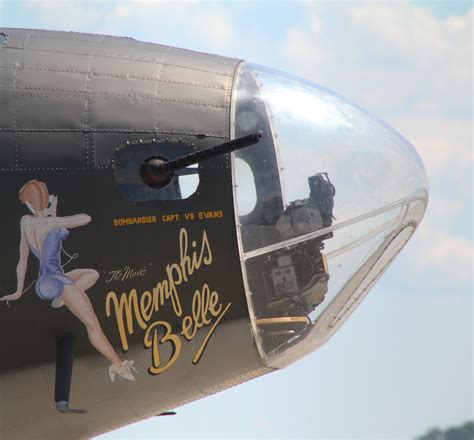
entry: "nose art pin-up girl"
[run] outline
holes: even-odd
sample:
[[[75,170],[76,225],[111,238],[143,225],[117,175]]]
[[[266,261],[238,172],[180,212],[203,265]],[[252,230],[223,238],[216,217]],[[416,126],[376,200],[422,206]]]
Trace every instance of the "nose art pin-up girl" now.
[[[61,257],[62,241],[68,237],[69,233],[68,229],[75,228],[88,224],[92,219],[89,215],[83,214],[61,217],[56,216],[57,204],[57,197],[49,194],[45,183],[35,180],[31,180],[22,187],[19,193],[20,201],[26,205],[33,215],[26,215],[21,218],[20,258],[17,267],[17,291],[10,295],[3,296],[0,301],[12,301],[20,299],[24,292],[24,283],[30,249],[39,262],[39,273],[35,288],[37,296],[43,300],[52,301],[52,307],[60,307],[64,305],[85,325],[89,339],[94,348],[110,361],[109,375],[113,382],[116,377],[130,381],[135,381],[133,373],[135,369],[132,361],[122,361],[104,334],[86,291],[95,285],[99,277],[98,271],[91,269],[76,269],[65,273],[61,264]]]

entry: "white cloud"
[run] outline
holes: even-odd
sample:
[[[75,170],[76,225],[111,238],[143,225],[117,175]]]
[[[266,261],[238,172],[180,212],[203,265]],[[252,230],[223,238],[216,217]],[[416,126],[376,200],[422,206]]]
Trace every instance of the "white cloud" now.
[[[472,107],[470,90],[472,90],[472,31],[474,15],[473,10],[463,16],[438,19],[428,9],[406,2],[399,1],[391,3],[356,3],[320,4],[307,6],[308,18],[305,24],[290,28],[285,34],[282,49],[288,60],[288,65],[308,77],[351,97],[376,113],[389,118],[401,113],[419,113],[432,116],[439,115],[451,116],[460,112],[469,113]]]
[[[231,16],[224,8],[215,3],[189,2],[153,2],[145,4],[140,0],[136,0],[130,10],[129,19],[141,21],[143,27],[149,35],[159,43],[163,39],[168,39],[172,35],[181,34],[191,41],[198,42],[206,47],[216,50],[221,50],[231,43],[236,35],[235,25]],[[121,24],[117,24],[116,20],[112,18],[111,22],[121,27]]]
[[[430,223],[426,223],[420,227],[418,244],[417,259],[417,266],[421,268],[429,267],[435,273],[444,273],[452,280],[453,284],[460,284],[460,280],[465,281],[472,277],[473,269],[474,246],[472,241],[466,238],[455,235],[435,226]]]
[[[237,37],[236,27],[233,18],[225,8],[215,3],[206,3],[194,1],[178,2],[168,2],[148,0],[136,0],[129,2],[110,3],[106,2],[91,2],[64,0],[60,2],[39,2],[30,0],[21,4],[37,17],[38,26],[49,29],[60,30],[69,30],[107,34],[132,36],[139,35],[138,38],[159,43],[177,45],[183,47],[191,47],[195,49],[221,51],[231,44]]]
[[[20,3],[24,14],[29,10],[32,11],[37,20],[39,28],[69,31],[88,31],[95,29],[101,18],[101,11],[94,4],[77,2],[72,0],[52,1],[44,1],[28,0]]]
[[[445,20],[438,20],[425,8],[411,4],[398,2],[394,5],[373,3],[366,5],[351,8],[348,13],[358,25],[362,26],[390,45],[388,49],[397,50],[401,56],[410,58],[416,65],[423,65],[428,68],[442,68],[433,71],[433,75],[442,74],[451,80],[468,86],[471,80],[472,66],[469,61],[472,57],[472,26],[474,15],[472,10],[463,17],[452,17]]]
[[[447,217],[451,220],[457,216],[461,215],[463,208],[463,204],[459,201],[440,198],[436,198],[438,199],[430,200],[429,207],[430,212],[433,217]]]
[[[230,17],[226,11],[220,7],[216,6],[211,7],[209,6],[206,7],[198,6],[195,11],[190,11],[190,15],[188,19],[190,23],[190,27],[199,38],[217,48],[222,49],[230,45],[237,37],[237,33]]]
[[[474,162],[472,143],[472,120],[467,118],[458,118],[452,119],[441,117],[407,116],[394,119],[394,122],[397,127],[417,148],[427,168],[428,172],[431,176],[449,169],[454,169],[458,172],[463,169],[471,169]]]
[[[323,47],[322,40],[322,33],[324,29],[324,23],[322,19],[315,14],[311,14],[308,19],[307,27],[297,26],[290,27],[286,32],[282,46],[282,53],[290,60],[296,60],[298,64],[296,68],[301,71],[311,73],[326,63],[330,63],[330,52]]]
[[[300,69],[304,70],[313,70],[325,63],[329,62],[330,57],[329,53],[322,48],[318,46],[319,41],[317,35],[313,30],[309,31],[300,27],[293,27],[287,30],[286,37],[283,47],[283,53],[293,59],[298,58],[300,65]]]

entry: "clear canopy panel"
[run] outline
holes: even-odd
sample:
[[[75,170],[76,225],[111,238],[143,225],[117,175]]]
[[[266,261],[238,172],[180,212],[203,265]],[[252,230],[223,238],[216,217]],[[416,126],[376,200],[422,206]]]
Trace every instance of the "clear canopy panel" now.
[[[239,137],[261,130],[263,139],[257,145],[233,152],[234,192],[242,265],[253,329],[259,350],[267,365],[281,367],[309,353],[326,341],[361,301],[413,233],[424,213],[428,197],[428,185],[424,167],[414,147],[387,125],[328,90],[295,77],[254,65],[242,64],[236,83],[234,97],[234,136]]]

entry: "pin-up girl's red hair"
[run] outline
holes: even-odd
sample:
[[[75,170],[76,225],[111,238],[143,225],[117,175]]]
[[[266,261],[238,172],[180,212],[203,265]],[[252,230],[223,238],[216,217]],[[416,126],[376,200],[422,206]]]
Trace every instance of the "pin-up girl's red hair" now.
[[[22,203],[28,202],[36,211],[41,211],[47,208],[49,195],[47,187],[45,183],[37,180],[30,180],[20,189],[19,194],[19,198]]]

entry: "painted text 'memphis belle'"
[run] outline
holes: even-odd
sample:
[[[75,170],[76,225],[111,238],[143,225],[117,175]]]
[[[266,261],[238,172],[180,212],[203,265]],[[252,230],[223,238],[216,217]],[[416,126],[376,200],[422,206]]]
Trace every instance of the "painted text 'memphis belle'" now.
[[[200,245],[195,240],[191,244],[193,251],[189,251],[188,233],[184,227],[179,232],[179,243],[180,257],[179,262],[166,265],[166,278],[158,283],[149,291],[144,291],[139,295],[136,289],[122,293],[119,297],[113,290],[106,295],[106,314],[109,318],[114,311],[116,319],[122,347],[124,351],[128,351],[128,341],[127,336],[134,333],[134,320],[144,332],[144,343],[145,347],[152,350],[152,362],[149,368],[150,373],[156,375],[162,373],[172,366],[180,355],[182,343],[181,336],[190,341],[194,339],[199,329],[208,326],[206,335],[197,350],[193,359],[194,364],[198,363],[210,338],[232,303],[225,306],[221,303],[219,293],[211,290],[208,284],[204,283],[200,289],[195,290],[192,301],[191,313],[183,316],[183,310],[179,293],[177,287],[188,282],[190,276],[204,266],[210,266],[213,260],[211,247],[205,230]],[[181,330],[179,334],[173,333],[171,324],[163,320],[154,320],[156,314],[167,301],[171,302],[174,314],[181,319]],[[171,358],[163,361],[160,356],[159,346],[163,344],[171,344]]]

